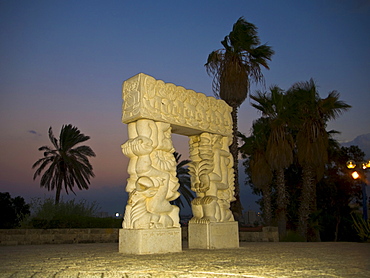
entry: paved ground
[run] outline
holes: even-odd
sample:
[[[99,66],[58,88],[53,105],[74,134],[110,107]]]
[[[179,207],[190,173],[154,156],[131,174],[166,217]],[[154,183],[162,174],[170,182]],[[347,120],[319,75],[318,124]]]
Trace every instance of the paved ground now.
[[[213,250],[191,250],[184,247],[183,252],[157,255],[127,255],[118,253],[118,244],[108,243],[52,245],[4,246],[0,247],[0,277],[120,277],[172,277],[176,278],[203,277],[315,277],[370,277],[370,244],[361,243],[260,243],[255,242],[251,243],[241,243],[241,247],[237,249]]]

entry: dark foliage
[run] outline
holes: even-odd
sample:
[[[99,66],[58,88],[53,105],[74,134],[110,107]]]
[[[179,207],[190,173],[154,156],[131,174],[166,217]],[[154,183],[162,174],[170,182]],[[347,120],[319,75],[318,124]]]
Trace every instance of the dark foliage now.
[[[30,223],[32,228],[39,229],[59,229],[70,228],[68,229],[75,228],[122,228],[122,218],[110,218],[112,217],[103,218],[83,216],[71,216],[71,215],[67,217],[55,217],[51,220],[39,218],[33,218]]]
[[[270,92],[258,92],[251,96],[253,106],[261,112],[262,117],[255,121],[249,137],[239,136],[244,144],[240,149],[245,160],[243,165],[248,168],[246,172],[251,178],[248,182],[253,184],[253,191],[262,195],[263,212],[265,221],[270,211],[265,208],[267,203],[272,211],[271,222],[266,222],[275,225],[279,222],[279,233],[285,226],[287,230],[297,231],[304,241],[319,241],[322,234],[324,240],[355,240],[352,225],[350,214],[353,209],[350,204],[362,199],[360,183],[352,179],[346,165],[347,160],[362,161],[361,150],[353,148],[340,148],[339,144],[332,138],[332,134],[336,132],[326,130],[328,120],[334,119],[351,107],[339,99],[339,93],[332,90],[325,99],[319,96],[315,82],[311,78],[310,82],[296,82],[286,93],[276,86],[270,88]],[[267,130],[256,129],[256,123],[266,122]],[[268,170],[275,172],[273,178],[266,180]],[[259,158],[263,157],[269,163],[254,163]],[[264,184],[269,190],[260,187],[260,177],[265,180]],[[286,203],[282,195],[278,192],[284,192]]]
[[[188,160],[182,160],[180,161],[182,155],[176,152],[174,152],[174,156],[177,164],[176,171],[176,175],[180,184],[179,191],[181,195],[175,200],[171,202],[173,204],[180,207],[185,207],[185,205],[184,200],[190,207],[191,203],[191,202],[194,198],[194,194],[191,188],[190,174],[189,173],[188,164],[192,161]]]
[[[319,212],[320,233],[324,241],[358,241],[359,239],[353,225],[353,221],[350,214],[353,210],[349,205],[355,206],[359,204],[362,199],[361,190],[361,185],[356,181],[352,179],[349,171],[346,167],[346,162],[351,159],[363,162],[365,154],[356,146],[347,147],[336,147],[329,152],[330,163],[327,164],[326,171],[323,179],[318,183],[317,190],[317,197]]]
[[[15,228],[19,227],[21,222],[26,216],[30,214],[30,206],[25,201],[23,197],[18,196],[14,198],[11,198],[11,195],[7,192],[3,193],[0,193],[0,228],[4,229],[8,229]]]
[[[361,185],[350,177],[350,172],[346,167],[346,162],[351,159],[359,161],[363,160],[364,153],[356,146],[340,147],[329,151],[329,162],[326,166],[324,176],[317,186],[317,209],[310,217],[316,216],[318,220],[318,227],[322,241],[360,241],[351,216],[351,212],[360,205],[362,200]],[[297,230],[298,220],[298,211],[300,203],[300,197],[302,186],[300,179],[301,175],[301,168],[296,160],[285,172],[286,184],[287,190],[290,197],[287,214],[287,231],[293,231]],[[246,177],[246,184],[251,186],[254,194],[261,196],[261,198],[257,203],[263,205],[263,198],[262,191],[254,185],[249,177]],[[275,180],[272,181],[272,205],[274,213],[276,207]],[[248,158],[243,161],[246,174],[250,175]]]

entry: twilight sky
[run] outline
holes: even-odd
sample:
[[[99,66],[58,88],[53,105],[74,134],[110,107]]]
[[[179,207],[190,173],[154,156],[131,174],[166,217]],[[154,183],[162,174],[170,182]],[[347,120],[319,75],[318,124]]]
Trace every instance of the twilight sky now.
[[[340,91],[341,99],[354,107],[328,127],[340,131],[338,141],[349,141],[362,134],[370,133],[370,119],[368,115],[370,100],[370,0],[319,0],[303,1],[201,0],[174,1],[166,0],[150,1],[96,0],[62,1],[36,0],[32,1],[0,0],[0,192],[9,192],[14,197],[19,195],[25,197],[27,201],[34,197],[55,196],[39,186],[39,179],[33,182],[31,165],[43,155],[37,149],[44,145],[50,145],[47,133],[49,127],[53,126],[54,134],[58,136],[61,125],[71,123],[92,138],[87,142],[98,155],[91,160],[96,175],[88,191],[76,191],[78,199],[97,200],[105,212],[123,211],[125,200],[126,169],[128,160],[121,152],[120,145],[127,140],[126,125],[121,123],[121,86],[123,81],[138,73],[143,72],[156,78],[210,95],[212,78],[207,75],[204,66],[209,52],[221,48],[220,41],[231,31],[233,23],[241,16],[257,26],[262,43],[268,42],[276,52],[270,64],[270,71],[264,71],[266,87],[275,84],[286,90],[295,82],[313,79],[319,84],[320,96],[325,98],[330,90]],[[253,121],[259,116],[247,99],[239,111],[239,130],[248,135]],[[174,136],[174,145],[187,158],[187,137]],[[243,198],[245,209],[257,207],[245,188]]]

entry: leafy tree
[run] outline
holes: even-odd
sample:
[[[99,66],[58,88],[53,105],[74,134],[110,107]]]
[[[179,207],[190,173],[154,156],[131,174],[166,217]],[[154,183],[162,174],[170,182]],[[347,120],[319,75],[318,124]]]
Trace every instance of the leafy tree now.
[[[59,140],[55,138],[51,126],[49,129],[49,138],[54,148],[43,146],[38,149],[43,152],[44,157],[39,159],[33,164],[32,168],[39,167],[34,174],[33,179],[35,180],[37,176],[41,175],[42,171],[49,165],[49,167],[41,177],[40,186],[45,187],[50,191],[56,189],[55,203],[58,205],[63,184],[67,195],[69,190],[75,193],[73,189],[75,184],[80,190],[89,188],[90,181],[90,177],[94,177],[93,168],[89,161],[88,157],[95,157],[95,154],[89,146],[84,145],[76,146],[90,139],[90,137],[85,135],[78,130],[78,128],[70,124],[62,126],[59,138]]]
[[[181,195],[175,200],[174,199],[173,204],[179,206],[179,207],[183,207],[185,206],[181,197],[182,196],[190,207],[191,202],[194,198],[193,191],[191,191],[191,184],[189,170],[187,166],[187,164],[191,161],[189,160],[184,160],[180,161],[181,157],[181,154],[174,152],[175,159],[177,164],[176,170],[178,179],[180,184],[179,191]]]
[[[370,242],[370,220],[365,220],[358,214],[354,213],[350,216],[352,216],[354,223],[355,228],[361,240],[365,242]]]
[[[266,225],[271,225],[272,217],[271,192],[272,172],[266,157],[266,147],[270,132],[270,128],[266,118],[260,118],[253,123],[252,132],[252,136],[247,137],[240,133],[239,136],[244,143],[240,148],[243,158],[247,158],[249,155],[249,164],[251,180],[254,186],[261,190],[263,195],[263,217]]]
[[[282,238],[286,235],[287,209],[288,198],[285,183],[284,173],[286,168],[290,166],[293,162],[293,151],[294,145],[292,133],[289,133],[288,127],[292,119],[291,111],[288,100],[282,89],[277,86],[272,86],[269,92],[264,92],[258,91],[249,97],[254,101],[250,104],[262,113],[262,117],[266,119],[270,130],[270,134],[267,141],[266,152],[266,158],[270,167],[276,174],[277,200],[277,213],[279,232],[280,237]]]
[[[294,84],[288,91],[289,97],[293,100],[294,106],[297,109],[295,115],[299,121],[295,127],[297,131],[296,142],[298,162],[302,167],[302,185],[301,202],[299,212],[299,222],[298,231],[306,240],[308,236],[309,220],[313,213],[317,211],[316,196],[316,184],[323,176],[325,165],[328,161],[328,147],[329,137],[326,128],[326,122],[337,117],[343,112],[349,109],[351,106],[339,100],[339,93],[335,91],[330,92],[325,99],[321,99],[318,92],[317,87],[313,80],[306,82],[299,82]],[[312,237],[314,241],[320,240],[319,237],[318,229],[314,229]]]
[[[263,178],[270,177],[267,173],[273,171],[275,175],[271,180],[269,193],[271,200],[273,214],[282,228],[286,219],[288,229],[296,230],[298,223],[298,230],[304,240],[320,240],[319,225],[328,227],[328,219],[333,215],[337,216],[336,220],[330,219],[337,230],[336,234],[338,239],[340,223],[345,222],[350,219],[348,203],[350,198],[353,198],[355,191],[348,189],[349,184],[354,182],[341,172],[347,171],[344,161],[338,168],[339,159],[348,159],[348,155],[344,156],[336,141],[331,138],[332,131],[327,133],[326,126],[328,121],[335,118],[351,107],[339,99],[339,94],[334,91],[329,93],[326,98],[320,98],[315,83],[311,81],[295,83],[285,94],[278,86],[271,87],[269,92],[256,91],[256,93],[251,95],[252,105],[262,113],[262,117],[254,123],[251,137],[240,136],[245,143],[240,149],[244,159],[248,155],[247,160],[242,163],[247,166],[246,173],[250,174],[254,192],[259,192],[257,185],[259,182],[254,180],[253,176],[260,167],[265,167]],[[255,168],[257,145],[260,158],[259,167]],[[331,205],[337,201],[342,203],[336,207]],[[291,196],[290,203],[286,203],[287,196]],[[330,198],[331,193],[335,197],[336,201]],[[331,211],[331,216],[324,211]],[[346,215],[344,219],[339,216]],[[260,128],[256,127],[259,122]],[[338,158],[334,159],[336,153]]]
[[[9,229],[19,227],[21,222],[26,216],[30,214],[30,205],[25,202],[24,198],[19,196],[12,198],[8,192],[3,193],[2,191],[0,194],[0,212],[1,210],[0,219],[0,228],[5,229]]]
[[[257,27],[253,24],[248,22],[241,16],[234,25],[232,31],[221,42],[224,48],[211,52],[208,57],[205,67],[209,75],[213,75],[213,89],[214,93],[232,107],[233,133],[233,140],[230,148],[234,161],[235,185],[235,195],[236,201],[233,203],[231,208],[237,220],[242,213],[242,208],[239,194],[238,169],[237,115],[238,109],[247,97],[251,82],[263,82],[262,67],[269,69],[268,62],[274,53],[271,47],[265,44],[260,45],[260,40],[257,34]]]
[[[319,218],[320,235],[323,240],[330,241],[334,241],[343,240],[348,241],[357,240],[353,226],[351,215],[352,208],[348,205],[360,199],[361,187],[351,176],[349,171],[346,166],[347,161],[356,157],[363,160],[364,154],[357,146],[352,146],[348,148],[340,146],[336,141],[330,140],[329,147],[329,163],[327,163],[324,176],[317,185],[317,199],[318,209],[320,213]]]

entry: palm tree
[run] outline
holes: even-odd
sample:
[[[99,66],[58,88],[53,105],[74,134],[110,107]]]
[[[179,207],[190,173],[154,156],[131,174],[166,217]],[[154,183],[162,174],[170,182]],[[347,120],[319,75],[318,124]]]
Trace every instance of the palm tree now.
[[[189,160],[184,160],[180,161],[182,155],[176,152],[174,152],[174,156],[177,164],[176,171],[180,186],[179,191],[181,195],[175,200],[173,202],[174,205],[184,207],[184,204],[181,197],[182,195],[190,207],[191,202],[194,198],[194,195],[190,188],[191,188],[191,183],[189,171],[188,167],[186,165],[191,161]]]
[[[61,191],[64,183],[64,185],[67,195],[69,190],[74,193],[73,186],[74,188],[75,183],[80,190],[89,188],[90,181],[90,177],[94,177],[93,168],[89,161],[88,157],[95,157],[95,154],[89,146],[75,146],[90,139],[90,137],[83,134],[77,128],[69,124],[67,125],[63,125],[60,133],[59,140],[55,138],[51,126],[49,129],[49,138],[54,148],[51,148],[47,146],[41,146],[38,150],[43,152],[44,157],[39,159],[33,164],[32,168],[39,167],[34,174],[33,179],[35,180],[37,176],[41,175],[42,171],[49,165],[49,167],[43,174],[41,178],[40,185],[42,187],[46,187],[49,191],[56,189],[55,204],[59,203]]]
[[[255,102],[250,104],[262,113],[262,116],[267,119],[270,130],[270,134],[267,141],[266,154],[266,158],[272,171],[276,172],[277,202],[277,216],[279,231],[279,235],[282,239],[286,234],[287,210],[288,198],[286,189],[284,172],[293,162],[293,138],[288,129],[289,123],[293,117],[292,116],[288,100],[282,89],[276,86],[272,86],[269,93],[258,91],[249,97]]]
[[[263,82],[263,76],[261,66],[269,70],[268,63],[274,53],[271,47],[265,44],[260,45],[260,40],[257,34],[257,27],[253,24],[248,22],[241,16],[234,25],[232,31],[221,42],[224,48],[211,52],[208,57],[207,62],[205,65],[208,75],[213,75],[213,90],[216,96],[222,99],[233,108],[232,112],[233,126],[233,141],[230,148],[234,160],[235,186],[235,195],[236,201],[232,204],[232,208],[235,218],[238,219],[242,212],[242,208],[239,194],[238,171],[238,153],[237,130],[237,113],[239,107],[247,97],[251,82]]]
[[[263,215],[265,223],[267,226],[271,225],[272,216],[271,195],[271,184],[273,175],[270,167],[267,161],[266,154],[266,147],[270,132],[270,128],[266,118],[260,118],[253,123],[253,124],[251,137],[247,137],[240,133],[238,135],[244,143],[240,148],[243,158],[249,157],[249,164],[250,174],[253,185],[262,190],[263,198]]]
[[[326,129],[326,124],[329,120],[337,118],[340,114],[352,107],[339,99],[339,93],[335,91],[330,92],[324,100],[320,98],[315,82],[312,79],[307,82],[299,82],[294,84],[287,92],[293,100],[298,113],[296,114],[300,123],[296,128],[297,132],[296,141],[298,161],[302,168],[302,184],[301,203],[299,211],[299,220],[298,231],[307,241],[310,216],[317,210],[316,205],[316,184],[322,177],[328,158],[329,135]],[[320,241],[320,239],[317,227],[311,236],[314,241]],[[317,221],[311,218],[311,222],[317,222]]]

